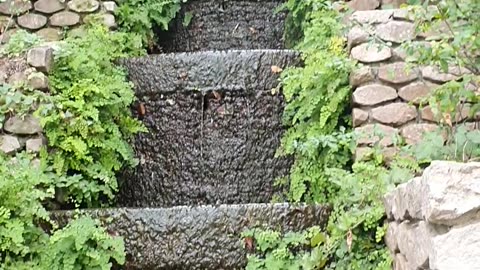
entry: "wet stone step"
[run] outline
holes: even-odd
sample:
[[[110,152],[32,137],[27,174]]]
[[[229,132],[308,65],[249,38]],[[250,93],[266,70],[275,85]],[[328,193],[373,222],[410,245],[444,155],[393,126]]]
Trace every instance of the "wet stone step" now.
[[[290,51],[260,51],[203,52],[197,53],[160,55],[128,60],[124,62],[131,80],[135,83],[138,100],[134,113],[145,125],[150,132],[136,136],[133,146],[140,163],[134,170],[124,173],[120,178],[120,191],[117,197],[117,206],[138,207],[165,207],[183,205],[261,203],[268,203],[279,189],[274,184],[276,179],[288,175],[292,162],[290,158],[275,158],[284,129],[282,118],[284,103],[281,93],[272,93],[271,89],[278,85],[278,75],[272,72],[272,64],[282,68],[299,63],[298,55]],[[177,77],[183,73],[189,74],[182,77]]]
[[[180,13],[168,32],[157,31],[157,36],[160,40],[158,45],[163,48],[163,52],[186,52],[207,50],[248,49],[284,49],[283,35],[284,31],[285,12],[274,12],[282,4],[283,0],[190,0],[184,4]],[[183,26],[185,15],[192,16],[188,26]]]
[[[287,204],[245,204],[241,205],[228,205],[188,207],[130,209],[126,208],[94,210],[84,210],[90,214],[103,220],[109,231],[123,237],[125,241],[127,257],[127,262],[123,269],[161,270],[175,269],[179,270],[212,269],[244,269],[247,255],[241,236],[241,231],[258,226],[284,231],[300,231],[315,225],[324,226],[328,217],[329,209],[321,205],[302,205],[294,206]],[[53,212],[53,218],[61,224],[73,216],[75,212]]]

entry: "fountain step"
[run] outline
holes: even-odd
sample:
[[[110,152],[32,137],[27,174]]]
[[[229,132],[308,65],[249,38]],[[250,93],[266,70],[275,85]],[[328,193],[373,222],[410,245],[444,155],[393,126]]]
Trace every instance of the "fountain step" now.
[[[283,0],[195,0],[184,3],[180,13],[168,32],[157,31],[157,36],[160,40],[159,44],[165,52],[180,52],[209,50],[216,49],[220,50],[233,49],[261,49],[265,48],[280,49],[284,47],[283,37],[286,12],[275,13],[275,10],[282,4]],[[192,19],[187,27],[183,26],[185,14],[191,15]]]
[[[262,226],[282,231],[300,231],[315,225],[325,226],[330,209],[321,205],[301,205],[295,206],[287,204],[241,204],[239,205],[228,205],[189,207],[184,206],[168,208],[144,208],[134,209],[124,208],[93,210],[84,210],[89,214],[104,221],[109,231],[124,237],[127,256],[127,262],[123,269],[140,269],[144,270],[169,269],[187,269],[191,270],[200,269],[244,269],[246,261],[246,252],[240,235],[242,231],[257,226]],[[63,224],[76,213],[67,211],[53,212],[53,218]]]
[[[130,79],[135,85],[141,113],[135,112],[150,132],[136,136],[134,148],[140,163],[134,171],[126,173],[121,177],[121,187],[118,197],[118,206],[137,207],[165,207],[181,205],[261,203],[270,202],[275,192],[274,182],[277,178],[287,175],[292,164],[290,158],[274,158],[284,130],[282,122],[283,98],[280,93],[272,94],[271,89],[278,86],[278,74],[272,71],[272,65],[281,68],[300,64],[300,58],[296,52],[280,50],[235,51],[183,53],[150,56],[122,61],[127,70]]]

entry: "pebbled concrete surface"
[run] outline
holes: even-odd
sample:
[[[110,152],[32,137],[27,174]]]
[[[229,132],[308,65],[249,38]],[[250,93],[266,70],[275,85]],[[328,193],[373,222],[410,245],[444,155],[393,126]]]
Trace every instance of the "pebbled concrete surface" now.
[[[272,72],[272,65],[282,67],[301,64],[299,53],[291,50],[231,50],[229,51],[212,51],[189,53],[179,53],[152,55],[122,60],[120,63],[127,68],[130,80],[135,84],[138,95],[148,95],[172,92],[211,91],[215,90],[224,91],[269,90],[278,85],[279,75]]]
[[[168,32],[157,30],[156,35],[159,40],[158,44],[164,52],[180,52],[210,50],[245,49],[279,49],[284,48],[283,32],[286,12],[275,13],[275,9],[284,1],[282,0],[191,0],[184,4],[178,17],[172,24]],[[186,27],[182,26],[186,12],[193,15],[190,24]]]
[[[134,147],[141,164],[134,170],[121,176],[118,205],[132,207],[163,207],[181,205],[252,203],[269,203],[277,189],[274,185],[275,179],[287,175],[293,160],[286,158],[275,158],[275,153],[280,144],[280,139],[284,131],[281,119],[284,101],[280,94],[272,95],[270,90],[278,84],[278,75],[271,72],[271,65],[277,65],[283,68],[287,65],[299,63],[294,52],[261,51],[233,52],[211,52],[158,56],[129,60],[125,64],[136,87],[137,96],[145,111],[143,115],[134,109],[134,114],[143,121],[150,133],[137,135]],[[185,72],[193,75],[182,82],[187,86],[199,85],[200,91],[175,91],[178,79],[171,79],[172,73]],[[253,78],[252,82],[246,85],[241,83],[244,78]]]
[[[96,210],[89,210],[83,211],[101,219],[107,226],[110,232],[124,237],[127,255],[127,262],[123,269],[140,269],[146,270],[167,269],[207,269],[244,269],[246,262],[246,252],[239,236],[243,230],[257,226],[285,231],[299,231],[315,225],[325,226],[329,212],[329,208],[319,205],[302,205],[294,206],[286,204],[246,204],[244,205],[228,205],[147,209],[128,209],[124,208]],[[74,215],[74,211],[68,212],[61,211],[52,213],[54,219],[62,224]]]

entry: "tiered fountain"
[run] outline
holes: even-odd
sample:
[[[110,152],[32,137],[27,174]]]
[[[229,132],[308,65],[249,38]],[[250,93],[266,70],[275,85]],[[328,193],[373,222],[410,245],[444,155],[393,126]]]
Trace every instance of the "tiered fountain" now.
[[[274,158],[284,129],[281,120],[283,102],[281,94],[272,94],[272,89],[278,86],[278,74],[275,69],[300,64],[299,55],[293,51],[283,49],[283,33],[285,14],[273,12],[283,2],[279,0],[192,0],[183,6],[181,14],[170,33],[159,33],[161,45],[167,53],[125,60],[123,64],[128,70],[130,79],[135,85],[140,110],[134,110],[150,131],[138,136],[134,145],[140,164],[135,170],[123,176],[118,202],[119,208],[88,211],[104,220],[111,231],[125,238],[127,257],[126,269],[242,269],[246,262],[246,253],[239,234],[245,229],[260,226],[283,230],[300,230],[325,223],[328,211],[325,207],[269,203],[276,190],[274,183],[277,178],[288,174],[292,160],[287,158]],[[194,15],[189,27],[182,27],[182,17],[187,11]]]

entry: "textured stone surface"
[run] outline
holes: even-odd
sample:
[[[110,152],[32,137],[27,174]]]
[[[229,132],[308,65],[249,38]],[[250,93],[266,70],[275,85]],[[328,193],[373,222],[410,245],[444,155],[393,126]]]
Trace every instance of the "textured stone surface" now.
[[[37,138],[28,139],[26,142],[26,148],[27,152],[33,152],[35,153],[40,152],[41,149],[44,145],[44,139],[41,137]]]
[[[351,56],[355,59],[361,62],[366,63],[371,63],[380,62],[389,59],[392,55],[391,49],[389,47],[377,44],[364,43],[355,47],[351,50]]]
[[[54,56],[53,55],[53,50],[52,48],[47,46],[42,46],[44,47],[38,47],[30,49],[27,54],[27,63],[31,66],[37,68],[37,70],[44,72],[50,72],[53,67]]]
[[[381,24],[376,27],[376,35],[385,41],[395,42],[396,43],[400,43],[411,40],[415,38],[415,28],[414,24],[409,22],[395,21],[391,21],[385,24]]]
[[[98,1],[94,0],[71,0],[67,5],[70,10],[81,13],[90,13],[95,11],[99,9],[100,4]]]
[[[115,12],[118,7],[116,3],[117,2],[111,1],[104,1],[106,2],[102,2],[102,5],[105,11],[113,13],[114,12]]]
[[[398,246],[397,239],[396,237],[399,224],[396,222],[392,222],[388,224],[388,226],[387,231],[386,231],[384,239],[385,239],[385,243],[390,251],[394,254],[399,251]]]
[[[59,11],[64,9],[65,5],[59,0],[39,0],[35,2],[34,7],[37,11],[47,14],[52,14]]]
[[[380,124],[369,124],[355,129],[355,133],[357,133],[359,137],[356,142],[360,145],[370,145],[374,144],[378,142],[382,146],[389,146],[393,144],[393,137],[398,135],[398,129],[388,126]]]
[[[136,86],[138,94],[142,95],[175,92],[230,91],[243,91],[248,89],[263,90],[270,90],[278,85],[278,74],[272,72],[271,66],[284,68],[288,65],[295,65],[300,64],[299,54],[293,51],[283,50],[255,50],[251,51],[234,50],[228,51],[185,53],[153,55],[125,60],[121,63],[126,66],[129,72],[129,78]]]
[[[416,144],[420,142],[421,141],[424,134],[427,133],[435,131],[438,129],[438,126],[434,124],[422,123],[418,124],[411,124],[406,126],[401,129],[401,135],[404,137],[407,144]]]
[[[362,66],[364,67],[357,68],[352,71],[350,75],[350,84],[353,88],[358,86],[374,80],[374,77],[371,66]]]
[[[423,197],[425,201],[423,209],[423,214],[428,222],[437,224],[452,225],[459,224],[474,217],[478,218],[480,207],[480,163],[474,162],[465,164],[445,161],[434,161],[425,171],[422,180],[422,184],[425,187]]]
[[[422,75],[424,79],[428,79],[436,82],[443,83],[453,80],[456,80],[458,77],[452,74],[444,73],[442,72],[437,68],[429,66],[430,67],[426,67],[422,68]]]
[[[366,27],[354,26],[349,31],[347,35],[348,47],[348,48],[352,48],[354,46],[362,43],[368,41],[369,36],[370,36],[368,32],[364,29]]]
[[[12,154],[14,153],[21,148],[21,146],[17,138],[13,136],[9,135],[1,135],[0,138],[0,152],[2,152],[5,154]]]
[[[116,23],[114,15],[110,14],[103,14],[99,15],[101,18],[103,23],[107,28],[112,29],[116,28],[117,27],[117,23]]]
[[[278,0],[269,0],[249,1],[245,0],[235,1],[226,1],[206,0],[204,1],[189,1],[184,4],[180,13],[170,29],[167,33],[157,30],[157,35],[159,38],[159,45],[166,52],[176,52],[235,49],[279,49],[284,47],[283,37],[285,13],[283,12],[278,13],[272,12],[284,1]],[[186,12],[193,14],[193,18],[187,27],[183,27],[183,20]]]
[[[397,233],[397,238],[399,249],[405,257],[408,262],[409,268],[407,269],[424,269],[424,267],[428,267],[429,259],[429,255],[431,251],[431,233],[427,223],[423,221],[416,223],[405,221],[398,226]]]
[[[395,126],[399,126],[404,124],[416,118],[417,114],[415,107],[404,103],[396,102],[372,109],[371,114],[372,118],[377,121],[381,123]]]
[[[391,20],[393,16],[393,11],[391,10],[374,10],[370,11],[358,11],[352,14],[350,20],[352,20],[362,24],[368,24],[385,23]]]
[[[61,40],[62,36],[61,30],[54,28],[44,28],[40,30],[35,33],[44,39],[44,40],[49,42],[52,41],[57,41]]]
[[[20,84],[24,83],[26,79],[26,75],[24,71],[20,71],[12,74],[7,80],[9,84],[14,86]]]
[[[382,0],[382,4],[381,2],[382,8],[398,8],[402,5],[407,3],[407,0]]]
[[[48,77],[42,73],[38,72],[37,72],[29,75],[27,79],[27,83],[32,89],[41,90],[46,90],[48,87]]]
[[[398,62],[390,64],[381,66],[378,70],[378,77],[383,81],[391,83],[398,84],[406,83],[412,81],[418,77],[417,70],[413,68],[408,67],[404,62]]]
[[[67,11],[61,11],[63,12],[56,13],[50,17],[50,24],[53,26],[65,27],[68,26],[73,26],[79,23],[80,21],[80,16],[77,14],[73,12]]]
[[[430,257],[430,268],[433,269],[443,270],[458,269],[478,269],[480,265],[480,250],[479,246],[480,236],[480,223],[477,219],[476,223],[458,226],[453,227],[449,232],[438,236],[433,239],[434,250]]]
[[[276,178],[287,174],[292,160],[274,157],[284,130],[282,124],[283,98],[279,95],[272,95],[270,90],[278,85],[278,74],[271,73],[272,64],[284,68],[289,64],[297,63],[297,54],[292,52],[266,51],[231,51],[227,52],[207,52],[159,55],[127,60],[123,62],[129,73],[129,79],[135,83],[137,97],[145,109],[145,114],[142,118],[150,133],[137,136],[134,148],[142,163],[134,171],[123,177],[119,199],[120,206],[164,206],[218,203],[269,202],[275,190],[273,184]]]
[[[378,7],[380,6],[380,0],[353,0],[349,2],[348,1],[348,6],[354,10],[362,11],[369,10],[374,10]]]
[[[36,134],[42,132],[42,128],[41,127],[38,119],[30,115],[26,115],[23,119],[19,117],[15,116],[12,117],[7,120],[4,125],[4,128],[7,132],[15,134],[29,135]]]
[[[412,270],[410,269],[409,268],[408,263],[404,255],[400,254],[396,254],[395,257],[394,262],[394,266],[393,270]]]
[[[359,105],[370,106],[379,104],[388,101],[398,98],[397,92],[394,88],[378,84],[372,84],[370,85],[363,86],[356,89],[353,94],[353,102]]]
[[[41,28],[46,25],[47,21],[46,17],[42,15],[33,13],[29,13],[19,17],[17,20],[18,23],[21,27],[32,30],[36,30]]]
[[[126,269],[142,269],[146,270],[165,269],[244,269],[246,262],[246,251],[240,237],[242,231],[252,227],[264,225],[268,227],[285,231],[299,231],[314,225],[323,226],[327,220],[328,210],[322,206],[290,206],[286,204],[249,204],[245,205],[228,205],[192,207],[176,207],[165,209],[111,209],[86,211],[102,220],[113,219],[107,223],[108,230],[124,237],[127,256]],[[66,217],[73,215],[73,212],[57,212],[53,214],[57,220],[65,221]]]
[[[32,4],[31,1],[17,0],[6,0],[4,1],[0,1],[0,14],[11,15],[13,14],[16,15],[22,14],[28,11],[32,8]]]
[[[368,112],[365,111],[357,108],[355,108],[352,110],[353,126],[355,127],[359,126],[366,122],[368,119]]]
[[[417,177],[409,181],[400,185],[392,192],[393,198],[390,202],[392,204],[385,209],[391,209],[392,214],[397,221],[410,220],[421,220],[423,217],[422,209],[423,201],[421,196],[423,191],[422,179],[421,177]]]
[[[414,104],[418,104],[432,92],[435,88],[439,86],[439,85],[424,81],[418,81],[420,82],[415,82],[403,87],[399,89],[398,95],[404,100],[409,102],[413,102]]]

